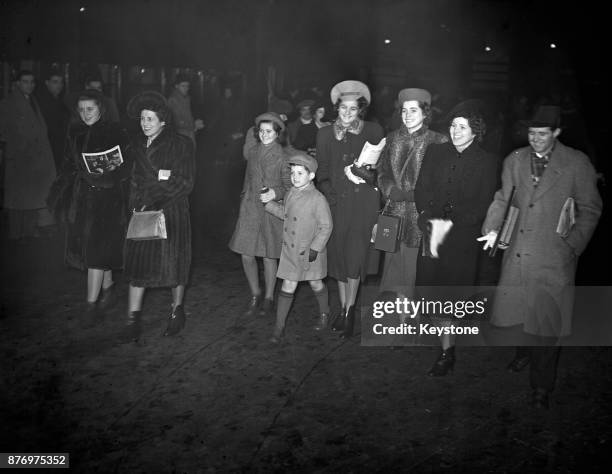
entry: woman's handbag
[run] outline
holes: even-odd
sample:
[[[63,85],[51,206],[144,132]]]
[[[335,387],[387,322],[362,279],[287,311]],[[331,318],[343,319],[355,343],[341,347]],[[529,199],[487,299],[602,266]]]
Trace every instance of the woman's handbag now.
[[[129,223],[127,233],[127,239],[136,240],[152,240],[167,239],[166,225],[163,210],[143,211],[138,211],[134,210]]]
[[[376,235],[374,241],[374,247],[379,250],[392,253],[397,253],[399,241],[401,234],[401,229],[402,219],[398,216],[393,216],[386,213],[391,202],[389,198],[386,203],[378,218],[376,226]]]

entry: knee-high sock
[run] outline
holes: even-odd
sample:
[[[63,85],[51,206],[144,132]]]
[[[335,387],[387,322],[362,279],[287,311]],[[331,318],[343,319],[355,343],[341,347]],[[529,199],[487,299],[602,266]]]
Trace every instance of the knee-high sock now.
[[[285,326],[287,316],[293,301],[294,295],[281,290],[279,293],[277,304],[277,311],[275,333],[281,333]]]
[[[323,285],[323,288],[319,291],[313,291],[319,305],[320,313],[328,313],[328,315],[330,311],[329,304],[328,290],[326,285]]]

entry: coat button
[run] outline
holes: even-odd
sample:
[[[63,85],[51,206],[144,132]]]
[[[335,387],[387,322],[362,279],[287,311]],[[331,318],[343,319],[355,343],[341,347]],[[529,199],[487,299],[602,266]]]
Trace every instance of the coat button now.
[[[528,208],[529,206],[529,208],[533,208],[534,205],[533,204],[529,204]]]
[[[294,244],[291,244],[291,247],[294,248]]]
[[[520,257],[520,253],[516,253],[516,257]]]
[[[297,217],[293,217],[293,220],[296,221],[297,221]]]
[[[522,229],[520,229],[520,233],[524,233],[524,230]]]

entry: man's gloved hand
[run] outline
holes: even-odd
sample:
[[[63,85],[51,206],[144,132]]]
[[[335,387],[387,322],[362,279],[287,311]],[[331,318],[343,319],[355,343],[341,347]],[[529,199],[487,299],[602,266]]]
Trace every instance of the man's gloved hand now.
[[[358,167],[356,165],[352,165],[351,172],[356,176],[364,180],[368,184],[373,185],[376,181],[376,171],[366,166]]]
[[[311,249],[310,248],[309,253],[308,261],[311,262],[315,261],[318,255],[318,251]]]
[[[498,232],[496,231],[490,231],[485,235],[476,239],[476,240],[481,242],[485,242],[483,246],[483,250],[486,250],[490,248],[493,248]]]
[[[402,190],[396,186],[393,186],[389,193],[389,198],[391,201],[398,202],[403,201],[410,202],[414,202],[414,191],[412,190],[406,191]]]

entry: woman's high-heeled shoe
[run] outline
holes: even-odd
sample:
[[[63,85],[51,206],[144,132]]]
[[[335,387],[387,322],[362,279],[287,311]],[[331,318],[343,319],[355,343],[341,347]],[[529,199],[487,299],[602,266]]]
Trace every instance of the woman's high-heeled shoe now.
[[[352,306],[346,310],[345,318],[345,327],[343,332],[340,337],[344,339],[351,338],[353,335],[354,324],[355,318],[355,306]]]
[[[452,346],[447,349],[441,351],[436,361],[428,373],[429,376],[446,376],[448,373],[453,371],[455,362],[455,348],[456,347]]]
[[[169,318],[168,325],[166,331],[164,332],[164,336],[173,336],[177,334],[184,328],[186,319],[183,307],[182,305],[177,305],[173,310]]]
[[[333,322],[331,326],[331,330],[335,332],[340,332],[344,331],[345,325],[345,321],[346,309],[343,307],[333,320]]]
[[[142,313],[139,309],[139,311],[128,311],[127,317],[125,321],[125,327],[123,332],[121,333],[120,342],[124,343],[133,342],[137,342],[141,339],[142,335]]]

